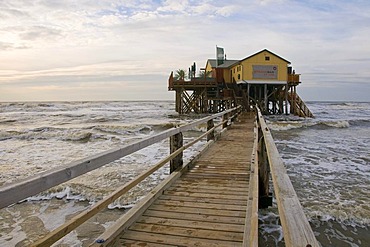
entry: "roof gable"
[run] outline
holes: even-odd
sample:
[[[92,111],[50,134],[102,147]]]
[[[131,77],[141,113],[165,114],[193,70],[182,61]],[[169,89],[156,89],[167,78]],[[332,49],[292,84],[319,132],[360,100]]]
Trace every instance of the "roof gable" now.
[[[286,62],[289,64],[291,64],[290,61],[289,61],[274,53],[266,49],[262,50],[245,58],[239,61],[241,62],[255,56],[261,54],[259,53],[267,52],[273,55]]]
[[[243,59],[239,60],[224,60],[224,63],[220,65],[217,66],[217,59],[208,59],[207,61],[207,65],[208,63],[210,64],[212,68],[229,68],[241,62],[250,58],[258,55],[264,52],[267,52],[276,57],[284,61],[289,64],[291,64],[291,62],[276,54],[272,52],[267,49],[264,49]]]

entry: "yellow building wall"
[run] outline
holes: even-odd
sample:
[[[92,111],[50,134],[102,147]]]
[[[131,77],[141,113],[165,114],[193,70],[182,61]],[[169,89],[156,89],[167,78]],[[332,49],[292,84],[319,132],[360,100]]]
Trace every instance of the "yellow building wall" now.
[[[226,68],[226,69],[223,70],[223,73],[224,79],[226,83],[230,83],[230,70]]]
[[[228,70],[229,72],[229,82],[235,82],[239,81],[243,79],[243,69],[242,65],[238,63],[238,64],[235,65]],[[231,77],[230,75],[231,73]]]
[[[212,71],[212,67],[210,63],[210,62],[207,61],[206,67],[205,70],[206,73],[210,71],[211,73]]]
[[[207,76],[211,77],[215,77],[216,76],[214,68],[212,68],[211,63],[208,61],[207,61],[205,69],[205,73],[208,74],[206,73],[210,72],[212,73],[209,75]]]
[[[269,52],[265,51],[249,58],[245,60],[244,60],[240,63],[242,68],[241,71],[241,78],[244,80],[274,80],[287,81],[287,71],[288,63],[282,59],[276,56]],[[276,65],[278,69],[277,78],[278,79],[259,79],[253,78],[253,65]],[[233,70],[237,71],[236,67],[239,65],[234,65],[236,66],[232,67],[232,72]],[[237,73],[233,74],[233,76],[238,82],[237,77]],[[265,57],[269,57],[268,61],[265,60]]]

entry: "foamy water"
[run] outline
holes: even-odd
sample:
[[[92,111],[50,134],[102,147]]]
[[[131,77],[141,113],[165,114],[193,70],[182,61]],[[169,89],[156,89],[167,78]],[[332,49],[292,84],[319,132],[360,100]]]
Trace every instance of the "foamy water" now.
[[[369,228],[370,220],[370,167],[369,163],[370,117],[370,103],[321,103],[307,104],[317,118],[305,119],[289,116],[269,116],[267,120],[300,200],[319,240],[323,246],[370,246]],[[10,183],[40,172],[119,146],[124,145],[167,129],[190,121],[199,116],[191,116],[179,117],[175,111],[173,102],[50,102],[46,103],[0,103],[0,185]],[[0,246],[28,245],[30,239],[35,239],[61,224],[72,215],[86,208],[119,186],[129,181],[169,153],[168,140],[160,142],[45,192],[27,199],[25,202],[0,210]],[[79,246],[88,244],[116,219],[151,189],[168,175],[168,168],[164,167],[136,187],[86,224],[70,234],[56,245]],[[265,241],[265,246],[281,246],[283,242],[281,229],[275,207],[260,213],[260,227],[261,241]],[[205,125],[197,128],[185,135],[185,141],[189,141],[205,129]],[[194,155],[201,142],[186,153],[188,157]]]
[[[175,111],[173,102],[51,102],[47,103],[0,103],[0,186],[20,180],[32,175],[120,146],[125,145],[173,127],[193,120],[200,116],[186,117],[179,117]],[[71,215],[81,211],[115,190],[119,186],[126,183],[169,154],[169,140],[164,140],[146,148],[44,192],[26,199],[22,203],[0,210],[0,246],[28,245],[31,239],[35,239],[65,222]],[[169,174],[169,167],[165,166],[154,173],[133,189],[110,205],[109,209],[95,217],[83,227],[67,236],[56,245],[62,244],[79,246],[88,244],[116,219]],[[184,135],[184,142],[188,142],[204,130],[204,126],[199,126],[192,131]],[[198,149],[205,142],[200,142],[184,152],[188,160],[195,155]],[[35,224],[39,226],[38,232],[33,231]]]
[[[304,119],[288,116],[268,116],[268,124],[271,129],[275,141],[286,166],[294,187],[303,206],[306,214],[310,220],[319,240],[325,246],[370,246],[370,236],[369,232],[370,218],[370,103],[321,103],[317,102],[307,104],[314,113],[315,119]]]

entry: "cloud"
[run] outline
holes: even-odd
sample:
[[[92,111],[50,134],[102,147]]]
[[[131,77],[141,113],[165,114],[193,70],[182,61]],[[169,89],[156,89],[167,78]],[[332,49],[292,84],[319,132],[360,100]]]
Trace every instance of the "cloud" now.
[[[45,26],[32,26],[30,27],[29,27],[25,30],[24,28],[23,30],[19,32],[19,37],[21,38],[19,39],[32,41],[38,39],[45,39],[49,40],[51,37],[51,39],[55,39],[61,36],[62,34],[62,32],[61,31],[54,28],[50,28]]]
[[[21,0],[14,1],[4,0],[0,2],[0,57],[0,89],[15,92],[17,88],[26,86],[34,91],[41,87],[55,91],[66,86],[82,91],[81,83],[97,83],[120,91],[120,87],[125,85],[127,90],[137,93],[141,85],[143,91],[155,87],[159,93],[162,89],[164,97],[169,97],[166,89],[167,77],[171,70],[181,68],[185,69],[196,60],[198,67],[204,67],[206,59],[215,57],[215,44],[223,46],[229,59],[240,59],[266,48],[291,61],[298,74],[302,72],[302,88],[316,86],[316,82],[335,85],[335,80],[350,87],[354,79],[350,77],[355,75],[358,85],[363,85],[368,77],[368,63],[370,55],[370,2],[362,1],[297,1],[283,0],[277,1],[265,0],[197,1],[189,0],[173,1],[139,0],[109,1],[105,0],[93,2],[85,0],[77,1],[68,0],[64,1],[48,0],[31,1]],[[129,82],[133,85],[138,82],[134,89],[124,83]],[[155,83],[151,84],[147,81],[152,77]],[[47,88],[48,82],[55,87]]]

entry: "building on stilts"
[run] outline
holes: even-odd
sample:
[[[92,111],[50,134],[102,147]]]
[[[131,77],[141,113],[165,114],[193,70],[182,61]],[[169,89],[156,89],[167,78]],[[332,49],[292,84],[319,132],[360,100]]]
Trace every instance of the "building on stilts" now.
[[[208,59],[205,68],[201,69],[201,76],[195,78],[195,64],[189,68],[189,80],[182,77],[176,79],[172,71],[168,81],[168,91],[175,91],[176,105],[176,111],[181,114],[196,113],[216,113],[240,105],[247,111],[251,110],[253,105],[257,104],[264,114],[292,114],[303,117],[313,117],[313,115],[301,98],[297,95],[297,87],[300,83],[300,74],[296,74],[289,61],[270,51],[265,49],[240,60],[228,60],[224,54],[223,48],[216,47],[217,52],[216,59]]]

